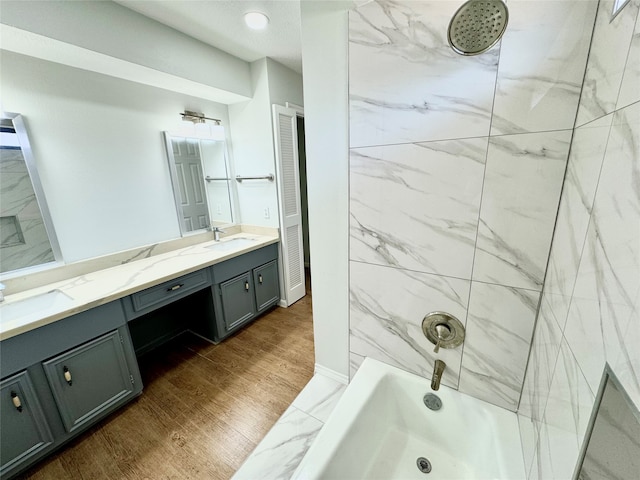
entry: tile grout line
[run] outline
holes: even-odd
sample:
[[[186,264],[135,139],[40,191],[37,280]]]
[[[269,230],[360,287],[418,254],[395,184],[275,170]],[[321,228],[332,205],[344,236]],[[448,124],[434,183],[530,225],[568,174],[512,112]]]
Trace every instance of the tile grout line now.
[[[636,13],[636,19],[631,30],[631,35],[623,69],[622,72],[623,72],[617,94],[614,107],[613,113],[625,107],[617,107],[620,100],[620,95],[622,91],[622,87],[627,71],[627,65],[629,64],[629,60],[632,48],[635,30],[635,26],[637,25],[640,20],[640,3],[638,3],[638,10]],[[630,1],[621,8],[623,9],[629,6],[632,2]],[[622,13],[621,9],[617,13]],[[616,17],[618,16],[616,13]]]
[[[545,285],[548,273],[548,269],[551,257],[555,235],[557,228],[559,214],[566,182],[566,177],[569,166],[575,133],[577,126],[577,120],[584,89],[592,47],[593,47],[593,40],[597,24],[598,15],[600,10],[601,0],[598,0],[598,4],[595,8],[595,12],[591,32],[590,42],[586,57],[580,92],[576,109],[568,151],[561,191],[560,192],[554,225],[551,237],[551,242],[545,268],[545,274],[542,283],[540,294],[540,299],[534,321],[530,347],[525,369],[525,373],[518,403],[517,411],[519,410],[522,397],[524,391],[524,387],[535,339],[543,296],[545,292]],[[541,414],[543,417],[546,409],[546,402]],[[562,336],[564,336],[564,329],[561,329]],[[557,356],[553,371],[555,373],[555,365],[557,362]],[[553,372],[549,381],[553,379]]]
[[[481,138],[486,138],[487,143],[485,153],[484,169],[480,191],[480,201],[478,205],[478,212],[476,228],[476,233],[474,245],[473,256],[471,262],[471,270],[469,273],[469,293],[467,299],[467,303],[465,323],[465,330],[468,334],[471,299],[471,295],[473,284],[473,276],[475,265],[476,252],[477,252],[482,209],[487,170],[487,166],[489,162],[489,154],[491,139],[491,129],[493,121],[496,97],[498,89],[498,85],[503,38],[500,41],[500,47],[498,55],[492,99],[492,103],[490,119],[488,127],[487,136]],[[464,358],[464,353],[466,344],[466,340],[462,345],[460,357],[460,365],[458,371],[458,382],[456,390],[460,391]]]

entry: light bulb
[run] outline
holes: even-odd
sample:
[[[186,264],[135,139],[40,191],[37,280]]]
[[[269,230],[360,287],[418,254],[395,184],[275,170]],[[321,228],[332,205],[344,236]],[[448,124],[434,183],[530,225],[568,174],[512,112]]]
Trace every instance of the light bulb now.
[[[244,15],[244,19],[247,26],[252,29],[257,30],[265,29],[269,22],[269,18],[265,14],[258,12],[249,12]]]

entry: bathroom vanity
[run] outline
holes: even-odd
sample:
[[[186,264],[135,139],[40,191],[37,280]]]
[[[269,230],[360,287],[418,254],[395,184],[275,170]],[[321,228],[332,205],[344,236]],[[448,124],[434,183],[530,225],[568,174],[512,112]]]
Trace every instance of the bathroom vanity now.
[[[142,391],[142,383],[123,311],[119,302],[115,301],[3,341],[0,347],[0,371],[3,379],[0,383],[0,419],[2,426],[2,463],[0,474],[3,478],[26,467],[133,398]]]
[[[184,331],[189,330],[215,343],[220,342],[278,303],[280,297],[277,235],[256,235],[238,234],[222,240],[195,245],[73,278],[10,296],[0,308],[0,423],[2,427],[0,476],[5,479],[17,474],[142,393],[143,386],[136,358]]]
[[[271,244],[185,275],[161,283],[123,298],[122,302],[137,355],[141,355],[188,329],[214,343],[221,341],[276,304],[280,297],[277,263],[279,245]],[[188,306],[181,300],[188,297]]]

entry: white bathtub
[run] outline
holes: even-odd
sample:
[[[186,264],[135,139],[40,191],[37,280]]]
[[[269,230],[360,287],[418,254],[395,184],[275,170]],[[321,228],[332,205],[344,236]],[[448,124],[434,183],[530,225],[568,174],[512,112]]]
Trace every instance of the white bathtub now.
[[[436,392],[432,391],[428,380],[367,357],[291,478],[300,480],[323,479],[341,480],[364,479],[451,480],[492,479],[518,480],[525,478],[516,414],[443,386]],[[429,392],[437,394],[442,401],[442,408],[437,411],[428,410],[422,399]],[[418,457],[425,457],[431,462],[431,473],[422,473],[417,466]]]

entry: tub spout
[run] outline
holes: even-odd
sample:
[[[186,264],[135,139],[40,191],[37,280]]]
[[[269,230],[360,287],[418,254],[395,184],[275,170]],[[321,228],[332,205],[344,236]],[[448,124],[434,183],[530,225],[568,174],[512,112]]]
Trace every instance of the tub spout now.
[[[435,361],[434,368],[431,385],[432,390],[437,391],[440,385],[442,375],[445,369],[446,365],[443,361],[439,359]]]

